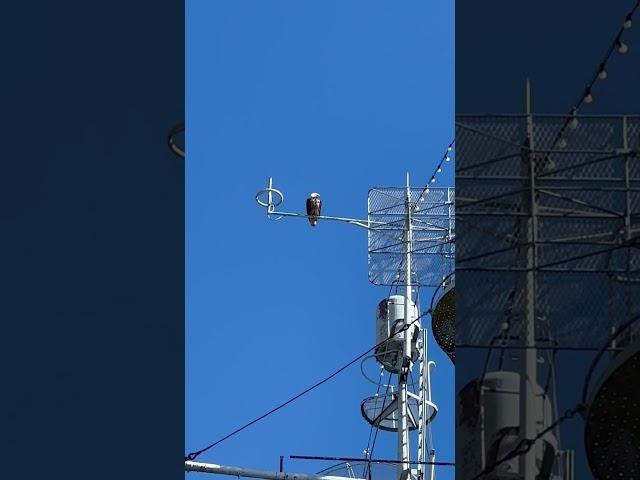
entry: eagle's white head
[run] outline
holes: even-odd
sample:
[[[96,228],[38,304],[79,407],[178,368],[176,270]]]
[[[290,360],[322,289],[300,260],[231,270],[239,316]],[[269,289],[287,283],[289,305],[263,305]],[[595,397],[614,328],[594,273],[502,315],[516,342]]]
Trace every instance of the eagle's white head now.
[[[312,194],[311,192],[310,198],[320,198],[320,195],[318,193],[314,192]]]

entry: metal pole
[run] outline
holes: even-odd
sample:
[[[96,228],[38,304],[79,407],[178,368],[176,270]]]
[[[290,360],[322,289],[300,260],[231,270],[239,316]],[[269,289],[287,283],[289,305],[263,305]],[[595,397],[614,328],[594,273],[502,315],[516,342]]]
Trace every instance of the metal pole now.
[[[632,225],[631,220],[632,207],[631,209],[630,176],[630,160],[628,138],[628,127],[627,116],[623,116],[623,144],[624,158],[625,180],[626,199],[625,206],[625,240],[630,240],[632,235],[631,228]]]
[[[521,438],[533,438],[536,434],[536,422],[535,397],[534,386],[537,382],[537,371],[535,341],[535,283],[536,279],[535,270],[537,263],[536,253],[537,241],[537,204],[535,186],[535,160],[534,153],[533,120],[531,106],[531,94],[530,83],[527,78],[526,87],[527,143],[528,150],[526,154],[528,160],[525,165],[529,171],[529,188],[527,202],[529,206],[529,218],[524,220],[527,241],[526,256],[527,270],[526,274],[525,305],[525,315],[522,335],[525,348],[521,354],[520,391],[520,399],[519,406],[520,414]],[[520,456],[519,467],[520,475],[523,480],[536,480],[535,448]]]
[[[270,213],[274,210],[273,201],[273,193],[272,195],[273,184],[272,177],[269,178],[268,187],[268,213]]]
[[[295,473],[273,472],[248,469],[238,467],[226,466],[190,461],[185,461],[185,471],[190,472],[198,472],[232,476],[237,477],[254,478],[268,480],[347,480],[348,477],[330,476],[324,476]],[[356,479],[350,478],[348,480],[365,480],[363,479]]]
[[[419,432],[419,456],[418,461],[420,462],[418,470],[420,480],[434,480],[435,470],[435,465],[429,466],[429,476],[426,475],[426,469],[421,462],[427,462],[427,437],[429,427],[426,422],[426,418],[428,414],[431,403],[430,368],[436,363],[428,361],[428,347],[427,343],[428,339],[426,328],[421,328],[423,347],[420,362],[420,412],[419,417],[420,421]],[[431,462],[435,462],[435,451],[432,444],[428,459]]]
[[[428,360],[425,353],[426,371],[426,377],[427,399],[430,405],[432,404],[431,385],[431,367],[435,366],[435,362]],[[430,461],[435,462],[435,452],[433,440],[430,436],[431,442]],[[436,463],[432,463],[431,467],[429,480],[435,480],[435,464]],[[425,343],[427,339],[426,331],[425,334]]]
[[[411,358],[411,353],[410,328],[406,328],[403,333],[403,348],[402,363],[399,370],[398,381],[399,416],[398,429],[398,460],[400,461],[398,471],[401,480],[410,470],[409,457],[408,402],[407,387],[407,378],[409,373]],[[407,172],[406,203],[405,256],[405,279],[406,287],[404,303],[404,320],[406,326],[412,321],[411,297],[411,240],[411,196],[409,175]]]
[[[430,473],[429,480],[435,480],[435,460],[436,462],[435,450],[432,449],[430,453],[430,457],[429,461],[433,463],[431,464],[430,468]]]
[[[421,463],[426,461],[426,433],[427,425],[426,427],[425,417],[427,409],[426,400],[426,380],[427,374],[425,370],[428,368],[427,363],[427,343],[426,330],[422,328],[421,335],[422,347],[420,356],[419,375],[419,388],[420,392],[418,436],[418,462],[420,462],[418,468],[418,476],[419,480],[424,480],[426,476],[424,467]]]
[[[567,450],[565,456],[565,478],[562,480],[574,480],[575,476],[574,463],[574,450]]]

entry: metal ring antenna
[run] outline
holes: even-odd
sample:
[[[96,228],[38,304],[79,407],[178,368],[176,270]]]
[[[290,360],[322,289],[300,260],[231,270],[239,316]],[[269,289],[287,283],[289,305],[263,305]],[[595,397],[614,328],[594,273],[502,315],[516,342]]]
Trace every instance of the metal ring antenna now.
[[[271,176],[268,183],[268,187],[257,192],[255,199],[258,204],[263,207],[267,209],[267,214],[274,213],[276,207],[282,204],[284,198],[283,193],[273,187],[273,181]],[[264,198],[266,194],[266,202]]]
[[[169,132],[167,138],[168,145],[174,154],[183,159],[185,158],[185,148],[177,145],[175,138],[180,134],[184,135],[185,129],[185,123],[181,122],[172,128]]]

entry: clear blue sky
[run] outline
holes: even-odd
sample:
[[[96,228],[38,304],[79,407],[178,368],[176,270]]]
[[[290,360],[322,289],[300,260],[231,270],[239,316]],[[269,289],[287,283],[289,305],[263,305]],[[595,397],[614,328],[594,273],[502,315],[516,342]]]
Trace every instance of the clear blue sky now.
[[[313,230],[304,220],[269,221],[253,199],[257,190],[265,187],[269,175],[285,194],[285,210],[302,212],[307,195],[314,190],[322,194],[324,214],[366,218],[367,192],[373,186],[402,185],[408,170],[416,187],[425,184],[454,133],[454,2],[310,1],[186,1],[186,111],[188,159],[186,165],[186,450],[201,448],[308,387],[374,344],[375,305],[388,294],[388,288],[374,286],[367,281],[366,231],[348,225],[323,223]],[[376,391],[355,365],[325,385],[199,457],[201,461],[277,471],[279,455],[363,456],[370,427],[360,416],[359,402]],[[433,379],[434,399],[441,411],[433,426],[438,460],[454,461],[454,370],[448,358],[433,344],[430,352],[437,363]],[[395,434],[380,432],[373,457],[396,458]],[[285,460],[286,470],[313,473],[327,463]],[[453,186],[453,161],[438,176],[438,186]],[[438,480],[454,479],[452,467],[438,468]],[[422,292],[423,308],[431,296]]]

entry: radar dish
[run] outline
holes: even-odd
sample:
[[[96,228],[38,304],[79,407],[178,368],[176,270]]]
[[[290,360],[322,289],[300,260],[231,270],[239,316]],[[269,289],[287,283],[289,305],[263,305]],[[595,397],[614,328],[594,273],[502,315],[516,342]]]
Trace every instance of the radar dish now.
[[[415,285],[437,287],[454,270],[455,252],[455,227],[454,210],[455,192],[453,188],[410,188],[410,199],[412,238],[411,261],[411,283]],[[368,247],[369,281],[376,285],[406,285],[404,262],[406,241],[405,234],[407,217],[406,199],[407,191],[405,187],[377,187],[369,190],[368,201]]]
[[[439,346],[455,364],[455,340],[456,336],[455,325],[455,291],[454,276],[448,282],[444,283],[441,288],[436,291],[437,299],[435,303],[435,307],[432,307],[432,330],[434,338]]]
[[[640,400],[640,390],[637,386],[637,378],[640,367],[640,344],[636,343],[615,358],[593,396],[586,420],[585,441],[588,461],[593,474],[598,478],[640,478],[640,411],[638,407]]]
[[[363,400],[361,404],[361,413],[368,423],[385,431],[397,431],[398,413],[398,393],[393,393],[386,395],[380,395],[369,397]],[[419,403],[416,397],[409,394],[407,403],[408,405],[408,420],[409,430],[416,430],[418,427],[419,411]],[[431,402],[425,400],[426,407],[425,420],[425,424],[433,419],[437,413],[437,406]]]

